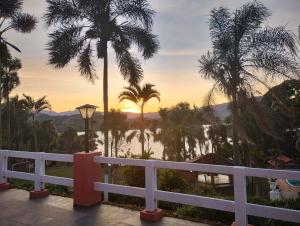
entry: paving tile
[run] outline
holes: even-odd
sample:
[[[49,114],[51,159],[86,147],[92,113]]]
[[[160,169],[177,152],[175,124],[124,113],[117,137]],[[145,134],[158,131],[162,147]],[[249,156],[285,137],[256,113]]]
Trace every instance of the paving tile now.
[[[73,209],[73,199],[57,196],[49,196],[49,197],[37,200],[29,200],[29,195],[27,191],[15,189],[0,192],[0,226],[80,226],[176,226],[208,226],[210,225],[203,224],[167,217],[155,223],[144,222],[140,220],[139,213],[140,212],[104,204],[88,209]]]

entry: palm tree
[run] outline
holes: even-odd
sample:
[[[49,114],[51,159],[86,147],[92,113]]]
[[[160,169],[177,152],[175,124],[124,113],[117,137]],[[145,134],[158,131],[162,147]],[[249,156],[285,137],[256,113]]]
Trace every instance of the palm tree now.
[[[8,118],[7,116],[7,124],[8,122],[7,129],[8,145],[8,149],[11,149],[11,129],[10,104],[10,100],[9,95],[13,89],[20,85],[20,80],[18,74],[18,70],[20,70],[22,66],[20,60],[16,58],[12,58],[10,54],[9,54],[7,58],[6,58],[1,71],[0,71],[2,79],[1,89],[0,91],[3,95],[6,100]],[[0,104],[2,100],[0,98]]]
[[[108,128],[111,132],[112,141],[111,142],[111,155],[112,157],[113,147],[114,149],[116,159],[118,156],[118,154],[120,143],[126,136],[126,133],[128,129],[127,115],[121,112],[120,111],[120,110],[111,109],[111,110],[108,115],[108,124],[107,122]]]
[[[30,33],[34,29],[37,22],[36,18],[29,14],[22,12],[22,8],[23,2],[22,0],[1,0],[0,5],[0,69],[2,68],[6,58],[8,58],[10,54],[9,51],[8,46],[21,53],[20,49],[8,41],[5,35],[8,31],[13,30],[23,33]],[[0,148],[2,148],[2,119],[1,115],[2,107],[0,103]],[[0,76],[0,84],[2,87],[2,76]],[[0,91],[0,101],[2,98],[2,94]]]
[[[122,75],[132,83],[136,83],[143,77],[143,72],[138,59],[131,54],[130,49],[134,43],[145,59],[151,58],[158,49],[158,41],[155,35],[151,34],[151,28],[153,23],[152,18],[154,11],[151,9],[147,0],[105,0],[101,1],[97,0],[47,0],[48,6],[45,17],[48,25],[54,25],[59,28],[49,35],[51,40],[48,44],[50,59],[50,64],[54,64],[56,68],[61,68],[67,65],[71,59],[76,58],[81,75],[85,76],[88,80],[92,81],[96,78],[95,71],[95,65],[92,57],[96,55],[97,59],[103,59],[103,92],[104,114],[104,138],[105,156],[108,156],[108,131],[107,126],[108,104],[108,52],[107,50],[109,42],[116,55],[116,60]]]
[[[213,95],[216,90],[221,91],[231,102],[230,110],[232,114],[233,147],[235,163],[240,165],[240,154],[238,148],[238,140],[248,138],[240,124],[239,113],[239,105],[257,105],[254,95],[255,90],[252,82],[257,82],[263,84],[267,89],[272,79],[290,78],[299,75],[299,65],[297,61],[297,49],[294,35],[288,31],[282,26],[273,28],[262,26],[263,22],[271,15],[268,10],[260,1],[255,1],[244,5],[230,14],[228,9],[222,7],[212,10],[209,25],[213,47],[213,51],[202,56],[199,61],[200,65],[200,72],[204,78],[214,80],[215,83],[207,98],[207,105],[211,104]]]
[[[144,144],[145,140],[144,133],[145,128],[144,123],[144,107],[147,102],[152,99],[155,98],[159,101],[160,101],[160,95],[159,91],[153,88],[155,85],[149,83],[145,83],[142,87],[138,84],[134,84],[130,86],[126,87],[124,87],[124,91],[120,92],[119,98],[120,102],[124,100],[128,100],[134,103],[140,107],[141,113],[141,124],[140,128],[141,134],[140,138],[142,151],[142,155],[144,155]]]
[[[23,106],[24,110],[26,110],[30,116],[32,120],[33,127],[34,141],[35,150],[37,153],[39,149],[38,146],[37,134],[36,132],[37,128],[37,123],[36,118],[37,114],[43,110],[47,109],[51,109],[51,107],[50,103],[46,100],[46,96],[44,96],[36,100],[33,98],[27,95],[23,94],[24,98],[22,101]]]

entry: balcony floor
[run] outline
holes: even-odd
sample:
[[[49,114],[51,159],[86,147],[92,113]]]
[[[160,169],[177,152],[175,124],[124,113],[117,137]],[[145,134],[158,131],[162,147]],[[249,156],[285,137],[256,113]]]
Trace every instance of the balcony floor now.
[[[140,212],[108,205],[100,205],[87,210],[79,209],[73,209],[73,200],[70,198],[50,195],[49,197],[37,200],[29,200],[29,195],[27,191],[15,189],[4,191],[0,191],[0,226],[82,226],[106,226],[110,225],[114,226],[118,225],[123,226],[140,226],[138,225],[147,226],[174,226],[209,226],[206,224],[202,224],[179,219],[169,217],[165,217],[160,221],[156,223],[152,223],[142,222],[139,218],[139,213]]]

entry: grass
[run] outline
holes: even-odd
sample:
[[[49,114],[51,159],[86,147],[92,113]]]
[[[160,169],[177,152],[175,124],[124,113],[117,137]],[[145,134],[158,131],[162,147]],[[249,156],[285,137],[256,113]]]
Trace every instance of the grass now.
[[[46,173],[47,175],[61,177],[72,178],[73,174],[72,170],[72,166],[52,166],[50,167],[46,167]]]

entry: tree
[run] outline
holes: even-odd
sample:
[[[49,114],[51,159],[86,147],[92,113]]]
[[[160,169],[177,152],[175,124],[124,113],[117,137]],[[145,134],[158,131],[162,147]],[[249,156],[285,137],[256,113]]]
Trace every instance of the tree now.
[[[54,125],[52,120],[46,120],[41,122],[38,128],[38,132],[37,137],[38,135],[38,140],[40,141],[39,146],[39,151],[51,153],[49,152],[55,152],[53,151],[57,150],[58,144],[58,137],[59,139],[58,133]]]
[[[24,98],[22,101],[23,107],[28,113],[30,116],[32,120],[33,130],[34,137],[34,141],[35,151],[38,152],[39,150],[38,146],[37,133],[37,126],[36,115],[43,110],[47,109],[51,109],[51,107],[50,103],[46,100],[46,96],[44,96],[36,100],[33,98],[27,95],[23,94]]]
[[[120,110],[111,109],[111,110],[108,115],[108,119],[107,126],[108,128],[111,132],[112,141],[111,142],[111,157],[114,149],[116,159],[118,157],[118,153],[120,145],[120,142],[126,137],[126,133],[128,129],[127,116],[126,114],[120,112]]]
[[[201,111],[195,107],[192,109],[188,103],[181,102],[174,106],[170,108],[161,108],[159,111],[160,119],[158,127],[158,130],[154,129],[154,139],[158,140],[162,143],[163,147],[163,159],[166,159],[176,161],[185,161],[196,157],[196,153],[195,150],[197,141],[201,151],[202,146],[205,145],[206,138],[205,137],[203,123],[205,122],[202,117]],[[185,145],[188,144],[188,147]]]
[[[138,84],[134,84],[130,86],[126,87],[124,87],[124,91],[120,92],[119,98],[120,102],[126,100],[128,100],[134,103],[140,107],[141,113],[141,127],[140,125],[141,139],[140,138],[142,154],[143,156],[144,152],[144,145],[145,141],[144,132],[145,128],[144,123],[144,107],[148,101],[154,98],[156,98],[159,102],[160,100],[160,95],[159,91],[153,88],[155,85],[148,83],[146,83],[142,86]]]
[[[2,61],[2,68],[0,68],[1,78],[2,78],[1,89],[0,91],[3,95],[6,101],[8,118],[7,116],[7,134],[8,146],[7,144],[8,149],[11,149],[11,129],[10,104],[10,100],[9,95],[13,89],[20,85],[20,80],[18,74],[18,70],[20,70],[22,66],[20,60],[16,58],[12,58],[10,54],[9,54],[7,58],[4,60],[5,59],[0,59]],[[1,98],[0,100],[0,104],[2,102]]]
[[[108,44],[110,44],[116,55],[116,60],[122,75],[132,83],[136,83],[142,78],[143,72],[138,59],[131,54],[130,49],[133,44],[137,45],[138,49],[142,54],[145,59],[151,58],[158,49],[158,42],[156,36],[151,33],[151,28],[153,23],[152,18],[154,11],[151,9],[147,0],[105,0],[101,1],[97,0],[47,0],[48,6],[46,16],[45,14],[46,21],[49,26],[54,25],[59,28],[49,35],[51,40],[48,44],[48,48],[50,57],[50,64],[53,64],[57,68],[65,67],[73,58],[77,58],[80,73],[92,82],[96,78],[94,61],[91,59],[95,54],[98,59],[103,59],[103,92],[104,114],[104,138],[105,156],[108,156],[108,131],[107,127],[108,103]]]
[[[254,106],[252,108],[254,115],[257,111],[257,101],[254,96],[255,90],[253,82],[262,83],[267,89],[272,80],[277,79],[296,77],[299,73],[299,65],[297,61],[297,51],[295,39],[295,35],[288,31],[282,26],[273,28],[261,26],[270,15],[269,11],[263,4],[258,1],[245,4],[240,8],[231,13],[225,8],[221,7],[211,11],[209,26],[213,47],[213,51],[202,56],[199,61],[200,65],[200,72],[204,78],[214,80],[215,83],[207,98],[207,105],[210,105],[215,91],[219,90],[231,101],[230,108],[232,117],[233,145],[235,164],[240,164],[240,160],[238,146],[239,139],[247,140],[247,135],[240,125],[239,111],[239,106],[244,105]]]
[[[23,2],[22,0],[1,0],[0,5],[0,69],[2,68],[6,58],[9,58],[10,54],[9,51],[8,46],[19,52],[21,52],[19,48],[9,42],[5,36],[6,32],[13,30],[23,33],[30,33],[34,29],[37,22],[36,18],[29,14],[22,12],[22,8]],[[1,115],[2,108],[0,103],[0,148],[2,148],[2,120]],[[0,84],[2,87],[2,76],[0,76]],[[2,98],[2,94],[0,91],[0,101]]]

